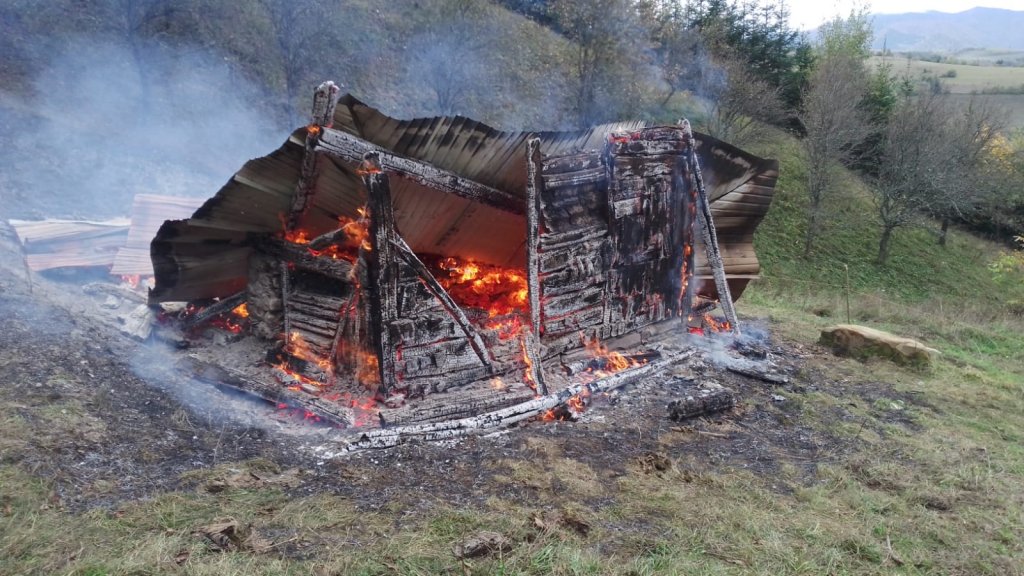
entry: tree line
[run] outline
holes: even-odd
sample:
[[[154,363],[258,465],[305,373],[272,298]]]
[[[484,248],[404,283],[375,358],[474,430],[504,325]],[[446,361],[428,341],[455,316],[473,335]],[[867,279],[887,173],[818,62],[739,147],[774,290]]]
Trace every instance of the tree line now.
[[[240,4],[222,0],[55,0],[42,5],[28,0],[12,0],[0,7],[0,21],[10,33],[0,40],[0,72],[9,90],[14,90],[71,36],[87,36],[124,45],[141,78],[140,111],[159,101],[161,77],[153,60],[163,46],[192,46],[217,54],[265,90],[271,114],[288,127],[303,123],[310,88],[328,77],[339,81],[343,88],[397,116],[466,115],[508,129],[564,129],[635,117],[670,123],[686,115],[702,131],[740,146],[756,145],[780,129],[800,137],[807,165],[807,212],[804,254],[811,255],[830,218],[829,206],[841,191],[839,167],[855,169],[872,189],[880,230],[878,261],[886,262],[894,233],[929,216],[941,222],[939,242],[953,221],[996,232],[1024,229],[1020,147],[1003,124],[1004,113],[980,98],[966,106],[953,106],[939,84],[921,85],[887,66],[869,67],[871,26],[864,11],[837,18],[823,27],[813,42],[790,25],[786,0],[396,0],[385,5],[354,0],[261,0]]]

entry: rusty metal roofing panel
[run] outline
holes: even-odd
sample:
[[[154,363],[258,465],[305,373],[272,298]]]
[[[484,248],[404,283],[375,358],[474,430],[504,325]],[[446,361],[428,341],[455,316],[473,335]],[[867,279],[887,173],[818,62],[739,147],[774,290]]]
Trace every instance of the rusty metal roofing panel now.
[[[388,117],[347,94],[339,99],[332,126],[394,153],[427,163],[485,185],[525,199],[526,166],[525,153],[527,139],[539,137],[543,155],[560,155],[589,150],[602,151],[609,132],[633,132],[650,126],[644,121],[615,122],[576,132],[504,132],[465,117],[400,120]],[[218,244],[236,247],[250,233],[272,233],[281,231],[281,217],[288,212],[301,169],[306,130],[302,128],[294,132],[282,147],[266,157],[248,162],[241,171],[185,223],[165,229],[154,243],[153,258],[166,268],[178,261],[182,291],[166,287],[165,295],[201,294],[213,296],[226,285],[222,280],[203,280],[190,268],[195,247],[182,253],[188,257],[176,261],[175,250],[185,244],[200,245],[213,254]],[[524,219],[396,177],[390,179],[398,229],[416,252],[450,254],[497,264],[523,261]],[[729,235],[734,230],[753,230],[767,209],[766,199],[777,178],[777,162],[756,157],[705,135],[695,134],[716,222],[727,241],[725,251],[751,252],[751,238]],[[316,234],[331,230],[338,216],[355,217],[355,210],[367,201],[361,180],[355,173],[355,167],[334,159],[321,163],[314,195],[301,226]],[[744,259],[734,272],[752,266]]]

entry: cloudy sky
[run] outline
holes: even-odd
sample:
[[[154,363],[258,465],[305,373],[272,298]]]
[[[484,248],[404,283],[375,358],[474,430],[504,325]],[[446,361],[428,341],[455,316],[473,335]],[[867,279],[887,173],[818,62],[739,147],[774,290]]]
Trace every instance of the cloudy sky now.
[[[1024,10],[1024,0],[909,0],[889,1],[877,0],[870,4],[870,13],[881,13],[925,12],[931,10],[954,13],[966,10],[976,6]],[[814,28],[837,13],[846,14],[855,6],[865,5],[864,1],[848,0],[788,0],[791,12],[792,24],[800,29]]]

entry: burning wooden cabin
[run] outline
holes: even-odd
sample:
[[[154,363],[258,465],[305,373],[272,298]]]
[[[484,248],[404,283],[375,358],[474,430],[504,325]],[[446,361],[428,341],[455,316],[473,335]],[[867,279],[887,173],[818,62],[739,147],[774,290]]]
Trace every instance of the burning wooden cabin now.
[[[156,282],[150,302],[202,301],[227,310],[245,301],[252,334],[279,343],[279,361],[320,387],[326,374],[346,375],[372,389],[377,398],[420,396],[510,373],[518,374],[537,393],[546,393],[544,362],[587,343],[605,341],[669,319],[694,329],[713,319],[706,314],[720,301],[725,313],[760,269],[752,245],[754,230],[769,208],[777,175],[777,161],[758,158],[710,137],[691,133],[688,125],[654,126],[639,121],[609,124],[578,132],[502,132],[465,117],[393,120],[325,82],[315,93],[313,119],[270,155],[249,162],[189,219],[165,222],[151,245]]]

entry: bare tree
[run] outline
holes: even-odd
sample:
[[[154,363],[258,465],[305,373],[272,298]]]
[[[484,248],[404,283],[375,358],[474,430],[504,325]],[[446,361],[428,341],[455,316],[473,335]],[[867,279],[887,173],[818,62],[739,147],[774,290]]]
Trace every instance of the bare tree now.
[[[837,18],[822,27],[819,35],[818,58],[803,97],[804,106],[799,118],[806,133],[802,143],[807,161],[807,185],[808,201],[804,256],[810,256],[814,241],[820,233],[824,217],[823,205],[827,196],[833,193],[837,168],[850,164],[858,150],[857,146],[871,133],[870,121],[861,104],[865,96],[868,76],[865,65],[871,34],[866,15],[862,12],[852,14],[846,19]]]
[[[713,69],[703,74],[696,90],[702,104],[703,120],[698,123],[699,127],[713,137],[741,146],[746,146],[764,141],[768,134],[768,125],[780,123],[786,114],[781,97],[781,89],[754,75],[742,60],[728,56],[719,56],[712,62]]]
[[[489,90],[496,81],[494,67],[487,61],[488,55],[487,4],[478,0],[445,0],[430,4],[426,16],[429,22],[420,33],[410,40],[410,48],[408,58],[408,79],[415,85],[421,85],[433,93],[434,101],[429,108],[430,112],[444,115],[465,114],[477,92]]]
[[[575,45],[572,63],[576,77],[575,105],[578,125],[583,128],[607,120],[636,106],[643,95],[641,87],[647,83],[648,64],[646,60],[648,31],[641,24],[641,15],[646,7],[627,0],[554,0],[548,8],[557,25]]]
[[[1000,106],[993,104],[988,100],[974,97],[970,99],[965,106],[953,111],[947,126],[947,145],[949,149],[952,174],[947,180],[943,192],[932,207],[934,216],[940,219],[939,245],[945,246],[949,226],[952,219],[964,219],[982,207],[990,196],[1001,196],[1000,192],[1005,185],[1007,174],[998,163],[988,162],[985,156],[991,149],[993,142],[1005,131],[1008,112]]]
[[[950,140],[953,111],[946,97],[930,91],[903,96],[894,109],[882,134],[877,157],[877,172],[872,187],[876,207],[882,228],[877,259],[879,264],[887,263],[894,231],[915,222],[922,213],[933,213],[951,200],[954,179],[965,176],[961,172],[962,166],[958,165],[956,148]]]

